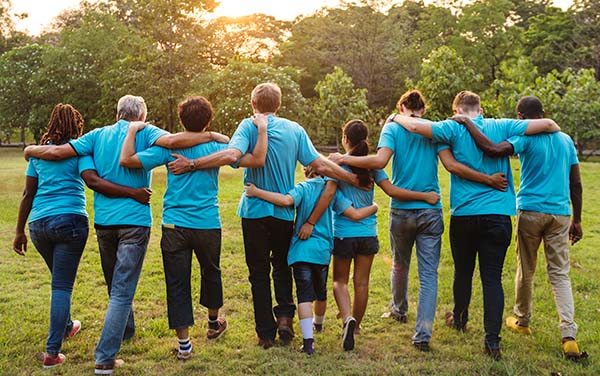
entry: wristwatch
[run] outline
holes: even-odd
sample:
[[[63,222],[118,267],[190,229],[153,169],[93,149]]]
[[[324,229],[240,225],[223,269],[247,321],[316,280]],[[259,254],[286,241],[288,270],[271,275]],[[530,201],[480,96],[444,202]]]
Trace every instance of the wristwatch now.
[[[190,164],[189,168],[190,166],[190,171],[194,171],[196,169],[195,165],[194,160],[191,160]]]

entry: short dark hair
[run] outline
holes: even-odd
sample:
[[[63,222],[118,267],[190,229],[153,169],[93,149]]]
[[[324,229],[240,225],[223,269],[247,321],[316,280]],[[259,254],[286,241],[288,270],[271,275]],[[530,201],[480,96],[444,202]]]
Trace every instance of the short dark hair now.
[[[185,101],[180,103],[178,107],[178,114],[180,119],[187,131],[197,132],[204,131],[208,126],[213,116],[213,109],[211,103],[204,97],[196,96],[198,97],[188,97]]]
[[[517,113],[521,114],[523,118],[527,119],[544,118],[544,113],[543,106],[540,100],[535,96],[525,96],[519,100],[516,109]]]
[[[480,98],[477,94],[470,91],[465,90],[458,93],[455,97],[452,104],[453,110],[460,108],[463,112],[475,111],[479,110],[481,106],[480,102]]]

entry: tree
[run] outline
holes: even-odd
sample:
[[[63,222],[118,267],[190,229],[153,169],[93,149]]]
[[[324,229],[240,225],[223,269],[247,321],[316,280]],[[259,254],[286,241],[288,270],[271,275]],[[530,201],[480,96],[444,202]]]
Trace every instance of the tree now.
[[[311,136],[320,143],[331,145],[334,141],[339,150],[339,139],[341,128],[343,124],[352,119],[361,119],[367,121],[369,117],[369,109],[367,99],[367,89],[355,89],[352,78],[345,73],[340,67],[334,67],[334,71],[326,75],[323,80],[317,83],[315,90],[318,94],[318,98],[313,106],[313,128],[311,128]]]

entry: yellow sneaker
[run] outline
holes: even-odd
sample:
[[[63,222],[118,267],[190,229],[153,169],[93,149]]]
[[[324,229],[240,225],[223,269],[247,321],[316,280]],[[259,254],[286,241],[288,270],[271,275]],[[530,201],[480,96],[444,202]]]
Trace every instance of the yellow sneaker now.
[[[571,360],[576,362],[584,360],[588,358],[588,354],[585,352],[580,352],[579,347],[575,339],[572,339],[571,337],[567,337],[562,339],[562,348],[566,359]]]
[[[531,329],[527,326],[523,326],[519,325],[518,319],[514,317],[510,316],[506,318],[506,326],[513,331],[517,333],[529,335],[533,334],[532,333]]]

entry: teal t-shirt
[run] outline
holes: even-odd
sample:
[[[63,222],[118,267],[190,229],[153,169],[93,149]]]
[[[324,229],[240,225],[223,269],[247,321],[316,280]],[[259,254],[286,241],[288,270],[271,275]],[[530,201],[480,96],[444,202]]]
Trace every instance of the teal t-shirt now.
[[[398,187],[413,191],[424,192],[434,191],[439,194],[437,145],[427,138],[417,134],[411,133],[395,122],[391,122],[384,126],[380,136],[378,148],[388,148],[393,152],[392,167],[392,184]],[[392,198],[391,207],[397,209],[415,209],[442,208],[441,200],[433,206],[424,201],[404,201]]]
[[[509,157],[494,158],[486,156],[476,145],[470,134],[464,126],[452,120],[446,120],[439,122],[432,123],[433,141],[446,144],[450,146],[456,160],[482,173],[491,174],[500,172],[505,174],[508,181],[508,186],[505,192],[500,191],[486,185],[464,179],[452,174],[451,179],[450,199],[451,215],[458,216],[483,215],[495,214],[512,216],[516,214],[515,193]],[[516,136],[524,135],[528,125],[528,120],[502,119],[485,119],[481,116],[471,119],[481,131],[495,144]],[[447,146],[440,146],[440,150]]]
[[[194,229],[220,229],[221,225],[219,213],[218,196],[218,180],[219,168],[203,169],[175,176],[167,167],[167,187],[163,200],[163,225],[174,225]],[[166,164],[174,159],[171,154],[176,153],[191,159],[199,158],[225,149],[228,145],[215,142],[211,142],[184,149],[174,150],[166,149],[158,146],[154,146],[144,151],[136,153],[144,168],[148,171],[158,166]]]
[[[291,265],[297,262],[304,262],[322,265],[329,265],[331,254],[333,247],[332,210],[337,214],[341,214],[351,206],[351,202],[347,199],[338,191],[337,191],[328,208],[314,225],[312,235],[307,240],[299,240],[298,235],[301,226],[310,216],[324,189],[326,182],[323,178],[313,178],[297,184],[288,194],[292,196],[294,200],[294,205],[297,209],[296,216],[296,224],[290,247],[288,254],[288,264]]]
[[[94,169],[93,158],[84,156],[85,157],[74,157],[59,161],[50,161],[34,158],[30,158],[26,172],[27,176],[34,177],[38,179],[37,191],[32,202],[32,207],[29,218],[29,222],[47,217],[64,214],[75,214],[87,217],[86,206],[86,202],[84,190],[84,182],[80,176],[81,172],[90,169]]]
[[[334,216],[334,236],[338,238],[361,237],[368,237],[377,236],[377,213],[373,214],[359,221],[354,220],[337,212]],[[373,187],[369,190],[365,191],[345,182],[327,178],[326,180],[332,180],[337,182],[337,189],[351,202],[353,207],[359,209],[373,204],[374,192]],[[377,169],[370,172],[371,176],[376,183],[388,179],[387,174],[382,170]],[[347,166],[341,166],[350,172],[352,170]]]
[[[513,137],[508,140],[514,147],[514,151],[519,157],[521,165],[521,173],[520,186],[517,198],[517,205],[520,210],[536,211],[549,214],[566,216],[571,215],[570,196],[570,174],[571,166],[578,164],[577,154],[573,142],[569,136],[561,132],[555,133]]]
[[[150,187],[151,179],[151,172],[143,169],[130,169],[121,167],[119,163],[122,144],[127,134],[129,122],[121,120],[113,125],[95,129],[70,143],[78,155],[92,155],[99,177],[118,184],[135,188]],[[142,204],[130,198],[112,198],[94,191],[94,223],[103,226],[128,225],[150,227],[152,223],[151,209],[149,205]],[[135,144],[136,152],[142,151],[153,145],[159,138],[168,132],[151,125],[147,125],[137,133]]]
[[[282,194],[286,194],[294,187],[296,163],[299,162],[306,167],[320,156],[311,142],[305,130],[298,124],[289,120],[269,115],[267,132],[268,138],[268,150],[264,166],[259,168],[246,168],[244,174],[244,185],[252,183],[261,189]],[[238,216],[249,219],[267,217],[271,216],[282,220],[293,221],[294,217],[294,211],[292,207],[279,207],[256,197],[247,197],[243,193],[238,208]],[[243,155],[254,150],[258,136],[258,131],[251,119],[244,119],[239,125],[231,139],[228,147],[238,149]]]

